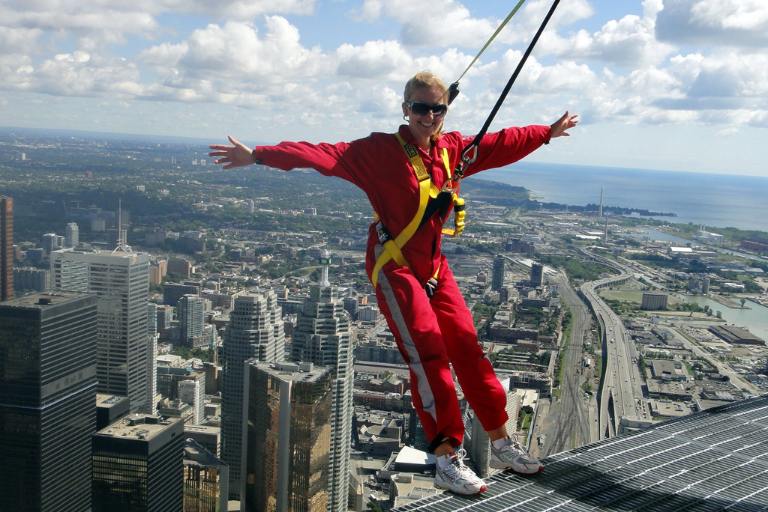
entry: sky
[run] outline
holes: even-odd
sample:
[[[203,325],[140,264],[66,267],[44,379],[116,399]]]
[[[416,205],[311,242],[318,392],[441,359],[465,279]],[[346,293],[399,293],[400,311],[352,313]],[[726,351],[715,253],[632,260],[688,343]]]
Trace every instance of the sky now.
[[[475,0],[115,0],[0,0],[0,126],[65,129],[158,136],[183,136],[223,143],[228,133],[249,144],[296,140],[332,142],[360,138],[373,131],[393,132],[402,121],[402,86],[419,70],[431,70],[448,83],[455,81],[517,1]],[[566,110],[580,114],[581,123],[572,133],[528,157],[538,162],[768,176],[768,0],[562,0],[545,32],[490,129],[531,124],[550,124]],[[449,111],[444,127],[470,135],[479,130],[549,7],[550,0],[529,0],[461,81],[462,92]]]

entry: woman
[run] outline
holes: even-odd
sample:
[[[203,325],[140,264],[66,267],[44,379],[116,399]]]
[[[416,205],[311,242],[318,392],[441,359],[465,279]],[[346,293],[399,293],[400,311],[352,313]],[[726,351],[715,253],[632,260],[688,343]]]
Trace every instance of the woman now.
[[[443,190],[458,191],[450,179],[451,172],[460,158],[461,151],[472,139],[455,132],[441,133],[447,109],[448,90],[442,82],[429,71],[416,74],[405,86],[402,110],[408,124],[400,126],[397,134],[376,133],[350,143],[326,143],[288,142],[251,149],[229,136],[230,145],[212,145],[210,155],[226,169],[257,163],[281,169],[313,168],[323,174],[347,179],[365,192],[377,216],[370,227],[365,270],[375,287],[378,302],[409,369],[414,404],[437,461],[436,486],[462,494],[475,494],[486,491],[486,485],[462,460],[464,450],[455,450],[462,444],[464,427],[449,364],[453,367],[466,398],[489,435],[492,445],[491,467],[529,474],[542,470],[540,462],[527,454],[506,432],[506,395],[479,343],[472,318],[441,250],[441,231],[451,205],[423,219],[424,207]],[[569,135],[567,130],[575,126],[578,118],[567,113],[551,125],[508,129],[486,135],[480,144],[477,161],[468,168],[465,177],[483,170],[504,166],[519,160],[553,138]]]

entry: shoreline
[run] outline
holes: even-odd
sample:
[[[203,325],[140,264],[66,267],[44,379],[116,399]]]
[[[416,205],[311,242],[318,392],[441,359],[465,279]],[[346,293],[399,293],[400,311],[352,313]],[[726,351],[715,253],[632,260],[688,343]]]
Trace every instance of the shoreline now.
[[[587,203],[583,205],[578,205],[540,200],[531,197],[532,191],[523,185],[514,185],[490,178],[483,177],[463,185],[467,189],[477,188],[481,189],[485,188],[476,182],[485,182],[486,186],[497,187],[508,187],[524,191],[528,199],[516,202],[514,206],[526,208],[532,210],[540,208],[582,213],[598,213],[599,205],[592,203]],[[692,222],[675,222],[678,214],[671,212],[657,212],[643,208],[638,208],[615,206],[603,206],[603,212],[616,216],[628,219],[649,221],[661,225],[667,224],[673,226],[687,227]],[[717,233],[721,231],[732,230],[745,233],[754,233],[764,236],[768,239],[768,231],[764,230],[735,227],[725,227],[713,226],[701,223],[703,229]],[[494,198],[483,197],[483,201],[494,202]],[[507,201],[498,201],[503,204]],[[758,253],[754,255],[755,257],[759,257]],[[662,216],[663,220],[658,218]]]

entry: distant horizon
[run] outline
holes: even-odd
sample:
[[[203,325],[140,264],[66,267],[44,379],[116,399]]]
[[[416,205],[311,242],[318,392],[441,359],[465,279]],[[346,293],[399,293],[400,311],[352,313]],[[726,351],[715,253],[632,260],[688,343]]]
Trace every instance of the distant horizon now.
[[[526,0],[476,60],[475,56],[503,22],[513,5],[477,0],[436,0],[432,2],[365,0],[310,0],[191,2],[75,2],[5,2],[0,28],[0,125],[106,131],[127,134],[155,133],[192,139],[209,138],[223,142],[229,134],[248,144],[293,140],[337,142],[358,139],[374,132],[393,132],[402,121],[403,85],[419,71],[428,70],[447,84],[460,80],[460,91],[445,118],[445,130],[476,134],[521,61],[553,0]],[[580,116],[579,126],[526,159],[592,166],[768,177],[762,151],[768,132],[768,1],[718,2],[714,0],[569,0],[558,5],[489,128],[491,132],[510,126],[550,125],[566,111]]]
[[[180,144],[200,144],[206,147],[212,143],[225,142],[226,135],[222,136],[219,141],[201,137],[173,135],[144,134],[125,132],[105,132],[86,130],[62,128],[46,128],[11,126],[0,126],[0,132],[9,132],[14,130],[43,133],[48,132],[76,135],[93,138],[100,136],[115,139],[125,138],[125,140],[132,140],[146,142],[151,142],[155,139],[160,139],[167,143],[174,142]],[[597,169],[603,169],[644,172],[650,171],[655,172],[702,175],[721,176],[735,178],[742,177],[768,179],[768,176],[757,174],[742,174],[730,173],[722,170],[718,171],[684,170],[678,169],[609,165],[559,162],[538,160],[528,158],[511,165],[549,166],[554,165],[567,167]],[[275,144],[280,141],[256,141],[256,144],[265,145]],[[493,181],[482,177],[478,178]]]

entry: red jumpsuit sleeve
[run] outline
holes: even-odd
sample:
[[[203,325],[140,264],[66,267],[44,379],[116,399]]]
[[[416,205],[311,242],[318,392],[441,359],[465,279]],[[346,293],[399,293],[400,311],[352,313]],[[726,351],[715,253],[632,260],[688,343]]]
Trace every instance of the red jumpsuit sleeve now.
[[[465,176],[469,176],[481,171],[505,166],[520,160],[544,144],[549,142],[550,136],[550,126],[540,125],[532,125],[524,127],[515,127],[507,128],[495,133],[487,133],[480,142],[477,161],[469,166]],[[471,144],[474,137],[464,137],[464,146]]]
[[[300,168],[312,168],[327,176],[336,176],[357,184],[354,174],[354,170],[345,159],[345,154],[351,145],[345,142],[333,144],[325,143],[314,144],[307,142],[282,142],[273,146],[257,146],[252,152],[257,163],[284,170],[288,170]]]

